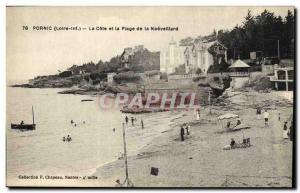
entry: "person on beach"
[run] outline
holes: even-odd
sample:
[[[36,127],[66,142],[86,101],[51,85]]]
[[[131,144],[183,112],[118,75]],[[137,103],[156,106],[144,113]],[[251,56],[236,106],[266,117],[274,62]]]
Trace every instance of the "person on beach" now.
[[[199,120],[200,120],[200,112],[199,108],[196,112],[196,119]]]
[[[71,135],[67,135],[66,141],[70,142],[72,139],[70,136]]]
[[[285,122],[283,128],[283,139],[288,139],[289,138],[288,133],[287,122]]]
[[[234,147],[236,143],[234,139],[232,138],[231,137],[230,147],[233,148]]]
[[[129,117],[128,119],[127,115],[125,118],[126,126],[128,123]]]
[[[229,130],[231,124],[231,123],[232,122],[228,121],[226,126]]]
[[[184,141],[184,128],[182,126],[180,131],[181,141]]]
[[[191,134],[189,132],[189,130],[190,126],[188,125],[186,125],[186,129],[185,127],[187,135]]]
[[[241,120],[239,119],[238,118],[236,125],[237,126],[241,124]]]
[[[69,122],[72,124],[75,122],[72,120]]]
[[[257,107],[256,114],[257,114],[257,118],[260,119],[261,111],[260,107]]]
[[[122,187],[123,186],[118,178],[116,181],[116,183],[115,187]]]
[[[280,121],[281,120],[280,113],[278,113],[278,121]]]
[[[20,124],[20,125],[24,125],[24,121],[22,120]]]
[[[144,128],[144,124],[142,118],[141,120],[141,126],[143,130]]]
[[[289,135],[290,141],[293,141],[293,129],[294,129],[293,125],[293,121],[292,119],[291,124],[289,130]]]
[[[230,141],[229,145],[225,145],[223,148],[223,150],[229,150],[233,148],[234,148],[234,147],[236,144],[235,140],[232,138],[231,139],[231,143]]]
[[[134,126],[134,118],[132,116],[131,119],[132,126]]]
[[[115,130],[117,129],[113,128],[113,132],[115,132]]]
[[[265,126],[269,125],[268,121],[269,119],[269,114],[266,108],[264,114]]]

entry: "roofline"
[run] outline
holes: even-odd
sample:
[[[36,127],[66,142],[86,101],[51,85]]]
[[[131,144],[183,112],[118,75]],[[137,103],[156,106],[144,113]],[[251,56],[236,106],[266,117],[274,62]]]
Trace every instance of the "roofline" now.
[[[219,44],[227,50],[228,48],[217,40],[216,39],[216,43],[218,43]]]

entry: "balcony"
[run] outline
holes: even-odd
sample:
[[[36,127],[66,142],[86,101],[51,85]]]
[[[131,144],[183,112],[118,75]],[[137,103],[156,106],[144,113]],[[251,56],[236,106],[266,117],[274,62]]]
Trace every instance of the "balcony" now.
[[[233,77],[245,77],[250,76],[250,73],[248,72],[230,72],[229,75]]]

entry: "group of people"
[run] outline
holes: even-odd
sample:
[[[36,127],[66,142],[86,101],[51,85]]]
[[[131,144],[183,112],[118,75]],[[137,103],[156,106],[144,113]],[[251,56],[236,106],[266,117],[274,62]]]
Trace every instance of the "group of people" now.
[[[287,124],[289,123],[286,121],[285,122],[283,128],[283,137],[284,141],[286,139],[290,139],[290,141],[293,141],[293,121],[291,121],[289,129],[288,128]]]
[[[130,118],[132,126],[134,126],[136,121],[138,120],[134,117],[132,117]],[[126,126],[128,124],[129,120],[128,116],[126,114],[125,119]],[[141,126],[143,130],[144,128],[144,123],[142,118],[141,120]]]
[[[180,133],[181,141],[184,141],[185,137],[184,139],[185,134],[188,135],[190,135],[190,125],[186,124],[185,124],[181,126]]]
[[[71,142],[72,140],[71,136],[69,135],[68,134],[66,138],[65,135],[62,140],[64,142]]]
[[[285,121],[283,127],[283,139],[290,139],[291,142],[293,139],[293,121],[291,121],[289,129],[287,125],[288,123],[289,122]],[[268,126],[269,124],[269,117],[270,115],[266,108],[263,114],[263,117],[265,122],[265,126]],[[261,111],[262,111],[260,107],[258,107],[256,111],[257,117],[259,120],[260,118],[260,117],[262,113]],[[279,111],[278,116],[278,121],[281,121],[281,115]]]
[[[73,125],[75,127],[78,125],[72,120],[70,121],[71,125]],[[85,124],[85,121],[83,121],[82,124]]]
[[[65,142],[71,142],[72,141],[72,137],[69,135],[65,136],[63,136],[62,141]],[[73,121],[75,120],[71,120],[70,123],[72,125],[75,127],[78,125]],[[85,124],[85,121],[81,122],[84,124]]]
[[[263,112],[263,117],[265,122],[265,126],[268,126],[269,124],[269,113],[266,108],[264,114]],[[259,107],[257,107],[256,114],[257,114],[257,118],[260,119],[262,113],[262,109]],[[280,120],[280,117],[279,118]]]
[[[241,120],[239,119],[237,119],[236,125],[233,127],[239,126],[237,125],[241,125]],[[232,122],[228,121],[226,126],[228,130],[229,128],[230,130],[231,123]]]

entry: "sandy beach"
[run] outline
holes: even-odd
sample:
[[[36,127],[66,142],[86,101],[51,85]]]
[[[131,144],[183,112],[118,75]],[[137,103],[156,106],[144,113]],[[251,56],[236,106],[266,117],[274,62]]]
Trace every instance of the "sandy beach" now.
[[[135,155],[128,157],[129,178],[133,182],[135,187],[292,187],[292,141],[282,139],[282,130],[284,121],[288,121],[288,128],[293,111],[291,97],[291,93],[285,98],[274,91],[270,93],[251,92],[231,92],[224,100],[227,104],[226,106],[219,105],[211,107],[211,113],[208,107],[201,109],[201,119],[197,122],[192,111],[172,112],[164,112],[159,114],[162,115],[172,114],[171,119],[160,119],[154,126],[148,121],[145,125],[145,130],[151,130],[151,127],[161,127],[161,134],[144,147]],[[121,159],[98,168],[94,174],[99,179],[92,184],[94,186],[115,186],[115,182],[118,178],[122,182],[125,178],[125,173],[124,160]],[[218,116],[228,112],[238,114],[243,124],[248,124],[251,128],[233,132],[227,132],[222,128],[222,124],[217,119]],[[224,146],[229,144],[232,137],[237,142],[242,142],[243,136],[251,139],[251,147],[228,150],[223,150]],[[264,119],[257,119],[255,106],[259,105],[267,108],[270,114],[270,122],[269,126],[264,126]],[[188,121],[191,125],[191,130],[185,141],[180,141],[180,125]],[[158,176],[150,175],[151,166],[159,169]],[[277,119],[280,112],[281,120]]]

